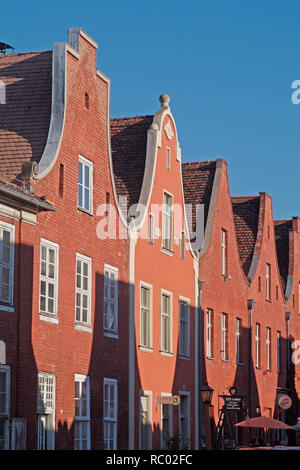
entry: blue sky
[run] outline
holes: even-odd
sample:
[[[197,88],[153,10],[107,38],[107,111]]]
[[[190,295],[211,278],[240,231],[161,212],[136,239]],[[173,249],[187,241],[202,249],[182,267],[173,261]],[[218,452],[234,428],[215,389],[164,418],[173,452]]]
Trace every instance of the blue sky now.
[[[98,44],[98,68],[111,79],[111,117],[154,114],[159,106],[158,96],[162,93],[168,93],[171,99],[170,105],[175,118],[184,161],[205,160],[224,158],[228,163],[231,195],[255,195],[262,191],[268,192],[273,198],[274,218],[288,218],[300,215],[300,106],[292,103],[292,82],[300,79],[300,2],[292,0],[286,2],[277,0],[227,1],[130,0],[40,1],[33,0],[2,3],[0,16],[0,40],[13,45],[16,52],[51,49],[54,42],[66,41],[68,27],[82,27]]]

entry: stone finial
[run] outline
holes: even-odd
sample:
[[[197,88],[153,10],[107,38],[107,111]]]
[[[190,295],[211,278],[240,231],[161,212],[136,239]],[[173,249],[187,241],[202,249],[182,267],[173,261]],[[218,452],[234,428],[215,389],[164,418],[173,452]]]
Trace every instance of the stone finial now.
[[[160,94],[159,100],[161,104],[161,107],[169,107],[170,97],[166,94],[162,94],[161,96]]]

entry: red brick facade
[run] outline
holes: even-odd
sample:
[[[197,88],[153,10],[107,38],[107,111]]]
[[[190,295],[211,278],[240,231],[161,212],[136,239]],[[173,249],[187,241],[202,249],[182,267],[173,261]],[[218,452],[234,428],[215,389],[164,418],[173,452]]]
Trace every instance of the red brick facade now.
[[[26,448],[153,449],[166,448],[170,438],[179,437],[181,446],[193,449],[226,444],[219,436],[218,422],[224,396],[232,386],[245,403],[242,411],[230,413],[233,423],[261,414],[296,424],[299,406],[299,357],[300,270],[298,261],[300,252],[299,219],[273,221],[272,198],[266,193],[248,197],[230,197],[226,161],[182,163],[175,121],[166,95],[160,96],[161,106],[154,116],[109,119],[109,81],[96,67],[97,44],[81,30],[70,29],[67,44],[55,44],[52,52],[9,55],[0,58],[0,79],[7,84],[7,102],[0,117],[0,158],[2,174],[0,184],[0,288],[0,371],[5,399],[0,430],[0,448],[15,448],[17,418],[26,420]],[[239,445],[248,443],[249,433],[234,427],[224,435]],[[206,384],[213,388],[208,425],[200,391]],[[278,406],[278,397],[283,394],[291,395],[292,407],[285,412]],[[295,442],[296,433],[269,433],[268,440],[279,438]],[[192,232],[198,231],[196,241],[202,238],[202,222],[204,231],[202,245],[194,245]],[[204,210],[202,220],[197,220],[196,205]]]

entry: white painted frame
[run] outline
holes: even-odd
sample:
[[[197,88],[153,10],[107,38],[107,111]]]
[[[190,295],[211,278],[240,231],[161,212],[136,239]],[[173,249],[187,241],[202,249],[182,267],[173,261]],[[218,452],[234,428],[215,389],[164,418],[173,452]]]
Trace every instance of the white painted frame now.
[[[103,432],[104,444],[105,442],[105,437],[104,433],[105,429],[105,423],[113,423],[113,448],[105,450],[117,450],[117,440],[118,418],[118,380],[109,378],[104,378],[103,385]],[[106,385],[113,388],[113,417],[109,417],[105,416],[105,391]]]
[[[87,397],[86,404],[86,414],[85,416],[79,415],[75,415],[75,410],[74,413],[74,450],[75,448],[75,427],[76,423],[83,422],[83,421],[87,423],[87,450],[90,450],[90,377],[85,375],[79,374],[75,374],[74,377],[74,388],[75,386],[76,381],[77,382],[81,384],[84,382],[86,383],[86,393]],[[74,389],[74,411],[75,409],[75,387]],[[80,436],[80,451],[81,449],[81,437],[83,436]],[[81,390],[81,386],[80,384],[80,388]],[[81,405],[80,408],[81,410]]]
[[[75,275],[75,327],[80,330],[87,331],[91,331],[91,305],[92,283],[92,259],[86,256],[76,252]],[[88,303],[87,322],[83,322],[81,319],[79,320],[76,319],[76,293],[83,294],[87,294],[88,298]],[[78,260],[82,262],[87,263],[88,267],[88,290],[86,291],[81,288],[77,288],[77,262]]]
[[[170,404],[168,406],[168,411],[169,417],[168,415],[169,421],[169,427],[168,432],[172,437],[173,431],[173,406],[174,405]],[[161,414],[160,431],[160,439],[161,449],[163,449],[164,442],[163,441],[163,404],[161,404],[160,407],[161,407],[161,411],[160,416]],[[167,393],[161,392],[161,396],[164,397],[172,397],[172,393]]]
[[[152,352],[153,350],[153,286],[150,284],[143,281],[140,281],[139,290],[139,349],[144,351],[147,352]],[[141,340],[142,336],[142,318],[141,314],[142,306],[142,288],[145,288],[149,290],[149,341],[150,345],[146,345],[142,344]]]
[[[10,271],[9,278],[9,298],[7,303],[3,300],[3,304],[0,305],[0,311],[4,310],[5,311],[14,312],[13,304],[14,300],[14,259],[15,237],[15,226],[2,221],[0,221],[0,225],[1,243],[2,245],[2,230],[6,230],[10,232],[10,260],[9,267]]]
[[[181,410],[182,398],[184,397],[188,399],[187,414],[186,420],[187,424],[187,435],[188,433],[187,440],[190,448],[191,444],[191,409],[190,396],[190,392],[188,391],[179,391],[179,395],[180,399],[178,417],[179,421],[178,426],[180,437],[182,438],[181,414]]]
[[[162,289],[161,288],[160,295],[160,351],[161,355],[172,356],[173,354],[173,293],[169,291]],[[169,333],[170,349],[169,351],[164,349],[163,348],[163,321],[162,323],[163,315],[163,295],[168,296],[170,299],[169,325]]]
[[[107,336],[111,337],[118,338],[118,268],[115,267],[107,264],[105,264],[104,267],[104,282],[103,289],[104,287],[103,296],[103,323],[104,335]],[[108,273],[113,273],[115,276],[115,281],[114,289],[115,293],[114,304],[114,317],[115,329],[111,329],[107,328],[104,326],[105,304],[105,300],[107,300],[111,301],[111,298],[106,298],[105,295],[105,275],[106,271]]]
[[[39,272],[39,316],[40,320],[48,321],[49,322],[58,323],[58,301],[59,279],[59,246],[58,244],[43,238],[40,238],[40,249]],[[41,274],[41,265],[42,257],[41,259],[42,246],[46,247],[48,252],[49,248],[53,249],[55,253],[55,266],[54,270],[55,278],[53,281],[50,277],[50,282],[54,282],[54,313],[49,312],[41,310],[41,281],[48,283],[48,277]]]
[[[144,450],[146,449],[141,449],[142,444],[141,439],[141,409],[142,411],[141,404],[141,397],[146,397],[147,401],[147,405],[148,419],[149,427],[147,430],[148,434],[147,435],[147,446],[149,450],[152,449],[152,391],[144,390],[140,390],[139,399],[139,448],[140,450]]]
[[[0,365],[0,373],[4,373],[6,377],[5,388],[5,408],[4,413],[0,413],[0,417],[4,418],[6,420],[5,423],[5,450],[9,449],[9,431],[10,409],[10,366],[6,365]]]
[[[179,296],[178,308],[179,308],[178,314],[179,324],[179,334],[178,351],[179,358],[190,359],[190,328],[190,314],[191,316],[190,307],[190,299],[182,296]],[[181,304],[185,304],[187,308],[187,337],[184,339],[187,343],[186,348],[187,346],[187,353],[182,352],[180,348],[181,346],[180,338],[181,336],[181,307],[180,309]]]
[[[81,155],[79,155],[78,160],[78,170],[77,191],[77,201],[78,209],[79,209],[89,214],[93,215],[93,181],[94,177],[93,172],[93,166],[94,166],[93,162],[89,160]],[[85,206],[85,201],[84,188],[86,187],[84,184],[84,169],[86,165],[89,169],[89,187],[88,185],[89,193],[89,208],[87,209],[83,206]],[[79,187],[80,183],[79,182],[79,164],[80,162],[83,166],[83,181],[81,185],[83,187],[82,198],[82,204],[80,207],[79,202]]]

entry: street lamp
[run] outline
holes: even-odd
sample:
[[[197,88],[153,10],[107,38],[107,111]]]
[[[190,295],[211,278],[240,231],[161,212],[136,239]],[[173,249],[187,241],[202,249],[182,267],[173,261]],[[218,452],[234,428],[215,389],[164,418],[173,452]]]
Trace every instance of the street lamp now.
[[[211,436],[210,423],[209,408],[211,404],[213,392],[214,390],[206,382],[202,389],[200,390],[202,401],[204,405],[205,426],[206,440],[205,438],[206,444],[205,449],[207,450],[211,450]]]

